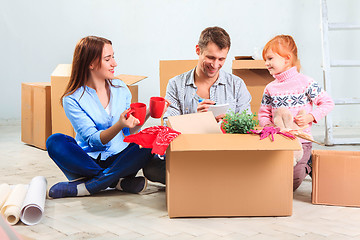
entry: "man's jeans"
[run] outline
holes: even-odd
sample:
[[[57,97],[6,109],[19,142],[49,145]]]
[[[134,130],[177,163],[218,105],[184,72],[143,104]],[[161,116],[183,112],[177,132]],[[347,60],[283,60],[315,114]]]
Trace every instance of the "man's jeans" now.
[[[165,155],[161,156],[160,156],[156,154],[147,164],[143,169],[144,176],[151,181],[155,182],[159,182],[163,184],[165,184],[166,166]]]

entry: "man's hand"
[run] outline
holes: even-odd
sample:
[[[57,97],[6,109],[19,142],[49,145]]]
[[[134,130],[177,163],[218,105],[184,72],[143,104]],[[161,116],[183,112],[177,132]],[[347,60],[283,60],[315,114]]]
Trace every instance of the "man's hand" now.
[[[209,107],[209,105],[213,105],[216,103],[213,101],[209,100],[206,100],[202,101],[202,102],[198,104],[197,109],[197,111],[198,113],[203,112],[207,112]]]

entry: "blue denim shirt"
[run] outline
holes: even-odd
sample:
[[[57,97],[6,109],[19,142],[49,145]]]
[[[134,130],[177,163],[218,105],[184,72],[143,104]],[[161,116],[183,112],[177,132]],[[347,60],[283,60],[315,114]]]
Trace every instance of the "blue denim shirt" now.
[[[101,154],[101,160],[104,160],[111,156],[120,152],[128,146],[128,143],[123,141],[124,137],[130,134],[128,127],[123,129],[110,141],[104,145],[100,139],[100,133],[110,127],[118,121],[121,113],[130,107],[131,99],[131,94],[127,86],[121,81],[116,79],[111,81],[115,87],[110,86],[110,97],[109,106],[111,110],[111,115],[108,114],[102,105],[97,95],[95,90],[86,86],[84,92],[84,87],[79,88],[72,94],[63,98],[63,105],[66,115],[70,121],[76,133],[75,139],[80,147],[91,157],[96,158]]]

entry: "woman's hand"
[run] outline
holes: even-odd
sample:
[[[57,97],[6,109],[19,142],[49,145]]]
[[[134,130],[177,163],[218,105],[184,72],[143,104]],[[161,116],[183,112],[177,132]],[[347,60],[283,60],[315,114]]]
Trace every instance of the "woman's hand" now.
[[[170,100],[166,99],[165,100],[165,104],[162,116],[166,111],[167,111],[167,109],[171,104]]]
[[[312,114],[308,113],[310,114],[301,115],[298,115],[294,117],[294,120],[297,125],[301,128],[314,121],[315,120]]]
[[[132,128],[133,130],[135,126],[141,122],[136,118],[130,114],[128,114],[130,111],[130,109],[126,109],[120,116],[119,120],[113,125],[100,133],[100,139],[103,144],[106,144],[114,138],[122,129],[126,127],[130,129],[130,133]],[[129,116],[126,116],[127,113]]]
[[[209,107],[209,105],[213,105],[216,103],[213,101],[209,100],[206,100],[202,101],[202,102],[198,104],[197,109],[197,111],[198,113],[203,112],[207,112]]]
[[[126,127],[131,129],[138,125],[140,122],[139,120],[130,114],[128,114],[131,110],[132,109],[127,109],[120,115],[119,122],[122,127],[122,128]]]

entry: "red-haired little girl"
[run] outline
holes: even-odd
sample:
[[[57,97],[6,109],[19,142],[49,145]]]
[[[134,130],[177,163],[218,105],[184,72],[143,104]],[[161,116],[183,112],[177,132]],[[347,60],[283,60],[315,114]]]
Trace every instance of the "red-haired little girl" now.
[[[333,109],[334,103],[330,97],[313,79],[298,72],[300,67],[299,61],[297,55],[297,47],[292,37],[288,35],[278,35],[269,41],[265,46],[262,53],[265,64],[268,70],[275,80],[269,83],[265,88],[261,104],[258,115],[260,126],[275,126],[274,118],[276,114],[280,109],[282,113],[286,112],[300,128],[303,128],[303,132],[311,136],[311,126],[313,122],[316,123]],[[300,185],[306,176],[311,172],[311,168],[307,163],[311,156],[312,142],[300,138],[303,150],[303,157],[298,161],[294,167],[293,182],[293,190],[295,191]],[[313,108],[313,104],[318,107]]]

